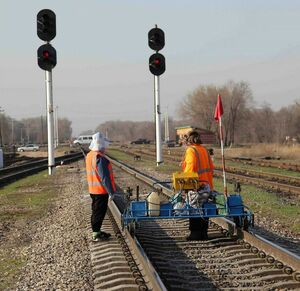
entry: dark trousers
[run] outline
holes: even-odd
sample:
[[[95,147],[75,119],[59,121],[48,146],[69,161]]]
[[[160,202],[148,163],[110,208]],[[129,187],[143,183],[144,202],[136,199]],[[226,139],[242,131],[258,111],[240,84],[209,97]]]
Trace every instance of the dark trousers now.
[[[92,199],[92,210],[91,221],[92,231],[95,232],[99,232],[101,228],[107,210],[109,194],[91,194],[90,195]]]
[[[207,235],[208,229],[209,220],[208,218],[204,218],[198,217],[200,218],[190,218],[189,221],[189,228],[191,232],[198,232],[204,235]]]

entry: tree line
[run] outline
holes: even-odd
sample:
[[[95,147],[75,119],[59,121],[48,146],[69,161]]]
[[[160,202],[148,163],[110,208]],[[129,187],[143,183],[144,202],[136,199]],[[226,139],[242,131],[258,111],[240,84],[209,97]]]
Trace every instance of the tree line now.
[[[133,141],[142,138],[147,139],[151,141],[155,141],[155,123],[151,121],[133,122],[135,121],[108,121],[97,126],[96,131],[99,131],[105,134],[110,140],[115,141],[124,142]],[[178,121],[175,121],[171,118],[169,118],[169,136],[170,140],[175,140],[176,133],[174,128],[180,124]],[[165,139],[164,132],[162,138]],[[163,125],[164,120],[162,122],[162,129]]]
[[[208,130],[214,132],[218,135],[218,125],[214,119],[214,114],[218,93],[222,97],[224,113],[222,117],[224,140],[225,145],[230,145],[240,143],[285,143],[289,138],[294,141],[300,141],[300,102],[296,101],[291,105],[284,107],[277,111],[273,110],[270,105],[265,103],[261,106],[256,106],[253,98],[253,94],[249,84],[243,81],[238,82],[230,81],[221,86],[211,85],[201,85],[191,93],[187,95],[179,105],[178,110],[180,120],[169,119],[170,139],[175,139],[175,127],[190,125]],[[110,139],[124,142],[134,140],[140,138],[145,138],[151,140],[155,140],[155,127],[154,122],[114,121],[108,121],[97,126],[96,129],[106,134]],[[164,124],[162,119],[162,129]]]
[[[34,143],[41,144],[47,144],[47,120],[45,116],[35,117],[18,120],[14,119],[7,115],[2,112],[0,115],[0,146],[16,144]],[[59,142],[65,142],[71,139],[72,132],[71,121],[66,118],[58,118],[57,123],[57,127],[55,124],[55,128],[57,128]]]
[[[222,98],[224,113],[222,119],[225,146],[240,143],[283,143],[291,141],[300,141],[300,101],[295,101],[294,104],[283,107],[279,111],[274,111],[268,103],[257,107],[253,99],[253,94],[249,84],[243,81],[238,82],[230,81],[222,85],[218,86],[214,85],[202,85],[200,86],[183,98],[182,102],[178,105],[178,113],[179,121],[169,117],[169,136],[171,140],[175,140],[176,133],[174,128],[182,126],[190,125],[208,130],[214,132],[218,135],[218,125],[214,120],[214,112],[217,100],[217,95],[220,94]],[[16,120],[0,111],[0,145],[32,143],[47,144],[47,121],[45,116]],[[130,121],[107,121],[98,125],[95,129],[82,132],[81,134],[91,134],[96,131],[102,131],[110,140],[124,142],[132,141],[140,138],[144,138],[153,141],[155,140],[155,125],[153,121],[144,121],[140,122]],[[70,141],[72,137],[72,122],[66,118],[58,118],[58,136],[60,142]],[[164,129],[164,115],[162,116],[162,129]],[[165,139],[164,130],[162,138]]]
[[[272,110],[271,106],[266,103],[259,107],[255,107],[252,91],[248,83],[242,81],[238,82],[231,81],[221,86],[207,85],[201,86],[187,96],[181,103],[178,110],[181,117],[185,120],[211,131],[218,132],[218,124],[213,121],[214,112],[217,100],[217,95],[221,94],[224,111],[222,118],[223,130],[225,144],[228,145],[239,143],[285,143],[289,138],[299,142],[300,138],[300,104],[297,100],[291,105],[284,107],[277,111]]]

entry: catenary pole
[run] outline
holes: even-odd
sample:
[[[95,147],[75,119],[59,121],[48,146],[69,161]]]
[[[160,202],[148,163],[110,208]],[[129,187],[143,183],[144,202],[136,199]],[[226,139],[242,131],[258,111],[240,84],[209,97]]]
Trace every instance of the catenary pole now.
[[[156,162],[158,167],[162,162],[163,164],[162,153],[162,147],[161,128],[161,121],[160,102],[160,95],[159,80],[159,76],[154,75],[154,88],[155,102],[155,106],[156,134]]]
[[[53,174],[55,164],[54,157],[54,120],[53,113],[54,115],[53,104],[52,81],[52,71],[47,71],[46,69],[45,74],[46,91],[47,109],[47,121],[48,141],[48,174],[51,175]]]

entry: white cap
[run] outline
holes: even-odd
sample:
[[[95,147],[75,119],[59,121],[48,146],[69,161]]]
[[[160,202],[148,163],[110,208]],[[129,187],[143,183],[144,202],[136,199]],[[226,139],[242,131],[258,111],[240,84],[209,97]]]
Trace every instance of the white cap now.
[[[102,133],[98,132],[92,136],[92,142],[90,144],[89,149],[93,151],[103,151],[108,147],[109,143],[106,139]]]

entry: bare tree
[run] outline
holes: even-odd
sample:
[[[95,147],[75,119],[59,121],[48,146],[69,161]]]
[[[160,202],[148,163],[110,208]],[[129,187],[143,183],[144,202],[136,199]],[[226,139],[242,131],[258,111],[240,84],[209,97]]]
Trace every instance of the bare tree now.
[[[252,93],[249,85],[245,82],[236,83],[236,82],[231,81],[226,84],[218,87],[213,85],[201,86],[192,93],[187,96],[180,105],[179,112],[180,115],[183,119],[188,120],[193,124],[208,130],[218,130],[213,118],[218,94],[222,96],[224,111],[222,119],[224,127],[224,140],[226,145],[230,144],[235,142],[235,137],[237,129],[239,123],[242,122],[248,109],[252,102]]]
[[[237,83],[230,81],[226,86],[228,94],[229,95],[225,95],[224,104],[229,103],[226,107],[228,115],[227,125],[229,137],[228,144],[235,144],[235,136],[238,125],[244,118],[247,109],[250,105],[252,101],[252,94],[251,90],[249,86],[246,82],[241,82]]]
[[[100,131],[105,134],[107,134],[107,136],[110,140],[126,142],[140,138],[145,138],[150,140],[154,140],[155,136],[155,127],[153,122],[145,121],[141,122],[127,121],[108,121],[98,125],[95,131]]]
[[[59,118],[58,121],[58,133],[59,141],[62,142],[69,141],[71,138],[72,132],[72,128],[71,126],[72,122],[66,118]]]
[[[214,108],[216,101],[216,99],[220,89],[213,85],[208,85],[206,86],[201,86],[194,91],[185,98],[181,103],[178,111],[181,118],[186,121],[208,130],[213,130],[213,123],[212,123],[214,112]]]

